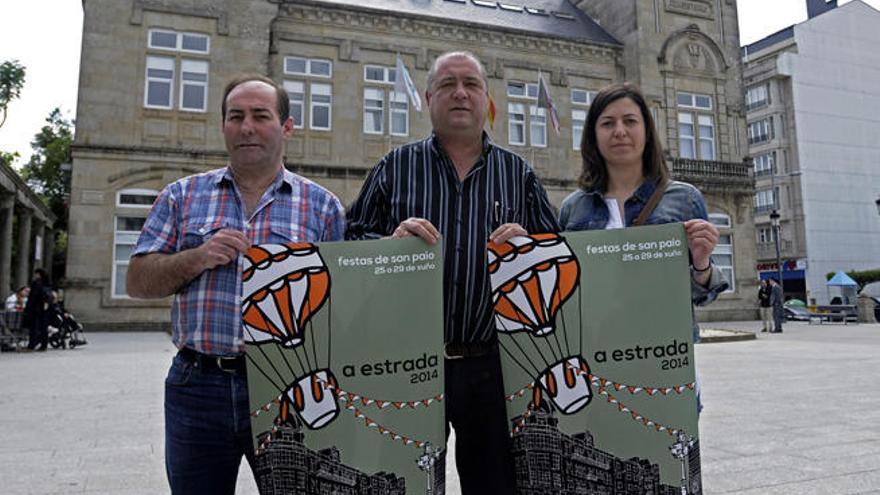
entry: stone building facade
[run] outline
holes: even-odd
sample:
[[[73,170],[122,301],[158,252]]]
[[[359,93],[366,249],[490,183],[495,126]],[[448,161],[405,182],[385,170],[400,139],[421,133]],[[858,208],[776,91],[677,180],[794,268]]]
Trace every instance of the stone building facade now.
[[[531,161],[556,206],[575,188],[580,168],[579,138],[592,95],[607,83],[630,80],[643,86],[661,129],[673,174],[700,187],[706,195],[712,219],[722,227],[724,242],[715,255],[734,281],[732,290],[699,314],[701,318],[727,319],[753,316],[755,280],[751,201],[753,186],[743,141],[745,126],[739,59],[735,1],[729,0],[522,0],[498,2],[481,0],[300,0],[229,0],[206,7],[192,0],[86,0],[71,204],[68,302],[86,322],[120,326],[167,323],[167,301],[141,301],[126,297],[124,279],[128,255],[152,200],[164,185],[184,175],[226,165],[219,112],[223,83],[239,72],[261,72],[286,85],[298,123],[285,151],[288,167],[327,186],[347,204],[354,199],[369,169],[390,149],[431,132],[427,108],[420,112],[393,90],[396,57],[403,59],[421,93],[431,61],[444,50],[472,50],[486,65],[490,91],[498,111],[490,136]],[[538,75],[543,75],[559,111],[561,127],[557,135],[536,98]]]

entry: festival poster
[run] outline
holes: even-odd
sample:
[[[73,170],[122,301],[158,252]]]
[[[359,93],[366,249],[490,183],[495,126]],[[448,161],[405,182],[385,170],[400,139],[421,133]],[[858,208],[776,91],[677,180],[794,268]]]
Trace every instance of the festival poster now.
[[[516,238],[503,245],[489,244],[489,266],[498,335],[500,344],[519,494],[576,493],[616,494],[621,493],[701,493],[696,391],[687,243],[681,223],[614,230],[538,235]]]
[[[444,494],[445,427],[443,394],[442,259],[439,243],[431,246],[418,239],[252,246],[244,260],[242,312],[246,346],[252,427],[256,451],[255,475],[261,494]]]

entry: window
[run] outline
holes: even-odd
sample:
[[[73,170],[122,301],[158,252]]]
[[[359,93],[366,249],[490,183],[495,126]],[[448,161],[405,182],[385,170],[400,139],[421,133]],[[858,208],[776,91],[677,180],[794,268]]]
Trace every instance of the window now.
[[[177,56],[159,56],[148,54],[146,60],[144,99],[144,107],[169,110],[175,107],[175,95],[173,90],[176,82],[178,89],[177,107],[182,111],[203,112],[207,111],[209,61],[205,60],[190,59]],[[177,52],[195,54],[209,54],[210,37],[202,34],[179,32],[161,29],[151,29],[148,33],[148,49],[169,52]],[[180,75],[179,80],[175,79],[178,72]]]
[[[289,56],[284,58],[284,73],[288,74],[328,78],[332,77],[332,61],[321,59],[312,59],[300,57]]]
[[[720,229],[725,228],[731,228],[731,220],[729,215],[717,213],[710,213],[708,217],[709,222],[713,224]]]
[[[151,29],[148,33],[148,47],[153,49],[209,54],[210,37],[204,34],[190,33],[183,33],[170,30],[158,29]]]
[[[305,86],[303,82],[297,81],[284,81],[283,85],[286,92],[287,92],[290,103],[290,114],[294,121],[294,128],[304,128],[304,121]]]
[[[291,112],[296,128],[305,128],[305,122],[309,122],[309,128],[313,130],[328,131],[332,129],[332,86],[327,83],[310,82],[303,80],[285,80],[283,84],[290,100]],[[283,64],[284,73],[305,76],[309,78],[315,77],[324,79],[332,77],[332,62],[324,59],[313,59],[296,56],[285,56]],[[306,109],[306,103],[307,99],[309,103]]]
[[[584,127],[587,114],[586,110],[576,110],[572,110],[572,142],[573,146],[572,149],[576,150],[580,150]]]
[[[757,238],[757,242],[760,244],[766,244],[775,242],[775,238],[774,229],[770,226],[760,226],[756,228]]]
[[[709,160],[714,160],[716,156],[715,137],[712,97],[708,95],[685,93],[677,93],[677,105],[679,109],[679,155],[683,158]]]
[[[145,98],[144,103],[145,107],[151,108],[172,109],[174,73],[175,69],[175,62],[174,58],[162,57],[148,56],[146,66]]]
[[[777,208],[776,200],[777,194],[774,194],[774,190],[770,189],[758,190],[755,195],[755,204],[756,212],[766,212]]]
[[[147,189],[125,189],[117,193],[117,198],[116,205],[120,207],[137,208],[143,208],[150,209],[158,196],[158,191]]]
[[[385,115],[388,114],[388,131],[391,135],[402,136],[408,136],[409,116],[409,101],[406,93],[398,93],[393,90],[393,85],[396,79],[396,68],[373,65],[364,65],[364,81],[369,85],[364,88],[364,115],[363,132],[369,134],[385,134]]]
[[[508,118],[509,124],[508,129],[509,143],[513,145],[525,145],[525,105],[521,103],[508,103]]]
[[[734,263],[732,235],[728,233],[722,233],[714,250],[711,257],[713,262],[721,271],[729,284],[729,288],[726,292],[731,292],[735,290]]]
[[[768,84],[761,84],[761,85],[750,87],[746,93],[746,110],[752,110],[765,106],[769,104],[769,95]]]
[[[507,96],[512,100],[508,104],[508,140],[511,145],[547,147],[547,120],[546,109],[528,102],[537,100],[538,84],[513,81],[508,83],[507,90]]]
[[[114,244],[114,259],[111,289],[112,293],[112,297],[128,297],[125,281],[130,257],[145,222],[146,218],[142,217],[128,216],[116,216],[115,221]],[[120,192],[120,199],[122,195],[125,192]]]
[[[310,104],[310,109],[311,115],[310,128],[318,130],[331,130],[332,114],[331,110],[332,102],[332,93],[330,84],[323,84],[311,83],[310,88],[311,97]]]
[[[582,89],[573,88],[571,91],[572,117],[572,150],[581,150],[581,144],[588,108],[591,103],[595,93]]]
[[[773,123],[773,116],[748,124],[748,141],[750,145],[766,142],[774,138]]]
[[[204,112],[207,107],[208,73],[208,62],[204,61],[186,60],[181,60],[180,105],[180,109],[190,111],[199,111]]]
[[[539,147],[547,147],[547,140],[546,109],[535,105],[530,105],[530,130],[529,132],[532,146]]]
[[[776,169],[775,162],[775,152],[772,152],[759,155],[754,159],[754,164],[755,176],[758,177],[766,176],[774,174]]]

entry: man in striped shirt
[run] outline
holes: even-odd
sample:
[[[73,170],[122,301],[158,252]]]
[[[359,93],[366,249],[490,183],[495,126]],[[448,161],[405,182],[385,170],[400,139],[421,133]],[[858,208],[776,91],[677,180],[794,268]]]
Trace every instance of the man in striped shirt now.
[[[270,79],[260,76],[244,76],[227,84],[222,105],[224,139],[230,157],[228,167],[184,178],[167,186],[155,202],[131,258],[127,276],[127,290],[132,297],[157,298],[174,295],[171,314],[174,343],[179,349],[167,376],[165,393],[166,471],[173,494],[234,494],[242,454],[252,465],[253,454],[241,318],[241,256],[251,244],[328,241],[341,239],[344,231],[344,212],[338,199],[319,185],[285,170],[282,159],[284,140],[292,134],[294,123],[289,114],[289,100],[284,90]]]
[[[513,470],[498,347],[492,324],[493,312],[487,268],[487,241],[502,243],[514,236],[559,230],[554,212],[541,185],[528,164],[516,154],[495,145],[483,131],[488,108],[488,87],[484,67],[468,52],[449,52],[438,57],[429,72],[426,93],[433,129],[433,135],[390,152],[372,171],[348,214],[347,239],[420,237],[431,244],[442,240],[444,253],[444,312],[446,355],[446,419],[456,431],[456,459],[463,494],[513,493]]]

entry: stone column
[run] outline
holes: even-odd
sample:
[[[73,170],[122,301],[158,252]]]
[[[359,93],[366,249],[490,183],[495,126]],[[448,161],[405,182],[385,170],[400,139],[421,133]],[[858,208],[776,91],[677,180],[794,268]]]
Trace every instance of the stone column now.
[[[0,293],[4,298],[13,290],[18,288],[11,287],[12,275],[12,253],[13,231],[14,205],[14,195],[0,197]]]
[[[44,242],[45,222],[39,218],[35,218],[32,222],[32,243],[33,245],[32,250],[34,254],[34,262],[33,269],[42,268],[44,263]],[[37,249],[40,253],[40,260],[36,259]]]
[[[50,279],[54,281],[53,272],[52,274],[55,241],[54,238],[54,230],[50,227],[45,229],[43,256],[44,258],[43,263],[43,267],[47,272]]]
[[[22,209],[19,215],[18,244],[18,249],[16,265],[16,287],[18,287],[29,284],[30,276],[29,270],[31,229],[33,211],[26,209]]]

